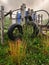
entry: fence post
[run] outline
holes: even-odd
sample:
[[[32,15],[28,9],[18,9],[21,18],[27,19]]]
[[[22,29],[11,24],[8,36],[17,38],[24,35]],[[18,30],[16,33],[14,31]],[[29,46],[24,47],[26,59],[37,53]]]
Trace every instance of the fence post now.
[[[38,24],[40,25],[41,24],[40,19],[40,14],[38,14]],[[39,26],[39,34],[41,33],[41,29],[40,31],[41,26]]]
[[[12,11],[10,9],[10,21],[12,24]]]
[[[43,18],[43,14],[41,14],[41,34],[42,32],[42,24]]]
[[[1,44],[4,44],[4,6],[1,6]]]
[[[42,24],[43,18],[43,14],[41,14],[41,26]]]
[[[40,14],[38,14],[38,23],[40,23]]]

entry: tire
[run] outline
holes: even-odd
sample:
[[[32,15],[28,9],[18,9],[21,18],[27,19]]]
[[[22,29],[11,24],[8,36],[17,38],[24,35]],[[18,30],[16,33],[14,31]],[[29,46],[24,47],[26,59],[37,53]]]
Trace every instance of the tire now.
[[[33,27],[33,32],[32,37],[37,37],[38,33],[39,35],[39,30],[36,24],[34,23],[32,23]]]
[[[8,37],[9,39],[14,41],[15,40],[19,38],[22,39],[23,29],[22,31],[22,26],[20,25],[13,24],[13,26],[12,24],[8,30]],[[16,27],[21,35],[18,35],[14,36],[13,32],[15,29]]]
[[[39,33],[39,30],[37,26],[33,21],[32,23],[28,23],[29,26],[30,24],[33,28],[33,33],[31,35],[32,38],[36,37]]]

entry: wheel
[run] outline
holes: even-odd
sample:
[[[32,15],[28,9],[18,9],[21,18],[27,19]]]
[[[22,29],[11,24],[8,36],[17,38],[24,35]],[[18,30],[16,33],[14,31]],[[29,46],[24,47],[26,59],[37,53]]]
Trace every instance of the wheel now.
[[[10,26],[8,30],[8,37],[9,39],[14,41],[15,40],[19,38],[22,39],[23,29],[22,31],[22,27],[23,26],[14,24]]]
[[[32,39],[33,38],[37,36],[39,32],[39,30],[37,26],[34,22],[30,23],[27,23],[27,26],[30,25],[30,30],[32,25],[32,30],[33,30],[31,34]],[[28,34],[30,32],[29,30]],[[28,29],[29,29],[29,28],[28,27]]]
[[[33,30],[32,37],[36,37],[39,33],[39,30],[36,24],[34,23],[32,23],[33,27]]]

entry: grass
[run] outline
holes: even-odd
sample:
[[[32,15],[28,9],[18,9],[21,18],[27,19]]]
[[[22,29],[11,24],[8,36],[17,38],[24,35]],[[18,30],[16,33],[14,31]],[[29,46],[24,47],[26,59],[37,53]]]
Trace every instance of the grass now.
[[[40,35],[36,36],[38,37],[32,38],[28,35],[30,35],[30,32],[27,30],[28,31],[24,30],[24,34],[22,38],[22,41],[25,42],[26,46],[25,53],[25,57],[24,58],[22,57],[21,61],[20,59],[20,64],[19,65],[49,65],[49,39],[46,39],[46,37]],[[17,61],[16,57],[17,58],[18,57],[13,56],[15,57],[13,61],[13,58],[10,53],[10,48],[8,40],[9,41],[11,42],[8,37],[6,32],[4,36],[4,41],[5,45],[1,45],[1,42],[0,45],[0,65],[18,65]],[[21,45],[21,51],[23,49]],[[28,34],[28,32],[29,32],[29,33]],[[23,44],[24,46],[24,43]]]
[[[23,38],[23,39],[26,43],[27,46],[25,52],[26,50],[26,53],[25,58],[22,59],[20,63],[20,65],[49,65],[49,41],[47,41],[45,37],[45,40],[42,35],[42,37],[40,36],[36,36],[38,37],[31,39],[33,38],[28,38],[26,34],[27,34],[26,32]],[[8,40],[9,40],[7,36],[8,35],[5,35],[5,39],[4,43],[6,43],[4,46],[0,45],[0,64],[3,65],[16,65],[17,64],[16,59],[15,57],[15,61],[11,60],[13,59],[10,54],[9,51],[10,49],[8,44]]]

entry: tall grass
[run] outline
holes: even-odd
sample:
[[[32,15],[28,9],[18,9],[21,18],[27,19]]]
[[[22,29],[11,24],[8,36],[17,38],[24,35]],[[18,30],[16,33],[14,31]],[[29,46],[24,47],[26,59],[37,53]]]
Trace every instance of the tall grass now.
[[[20,60],[20,65],[49,65],[49,38],[44,37],[43,35],[38,35],[37,37],[33,38],[30,37],[29,35],[32,33],[29,32],[29,30],[26,30],[25,27],[23,31],[24,31],[23,37],[22,37],[22,42],[23,42],[22,44],[24,45],[24,42],[25,42],[25,46],[26,48],[23,49],[23,46],[22,45],[20,45],[21,46],[21,49],[20,49],[22,53],[22,50],[25,50],[25,56],[24,56],[24,59],[23,56],[21,56],[21,54],[20,54],[21,60]],[[14,51],[13,50],[10,51],[10,45],[9,45],[9,42],[11,42],[11,40],[9,40],[8,36],[7,36],[7,31],[5,32],[4,39],[6,40],[4,41],[5,45],[3,46],[0,44],[0,65],[18,65],[16,57],[15,57],[15,54],[14,57],[11,55],[11,51],[15,52],[16,50],[15,50],[17,48],[17,46],[16,47],[14,47],[15,48]],[[11,45],[12,45],[12,42]],[[14,58],[14,61],[13,58]],[[8,42],[8,41],[10,41]],[[9,23],[8,23],[9,24]],[[29,32],[29,33],[28,33]],[[12,47],[12,46],[11,47]]]

